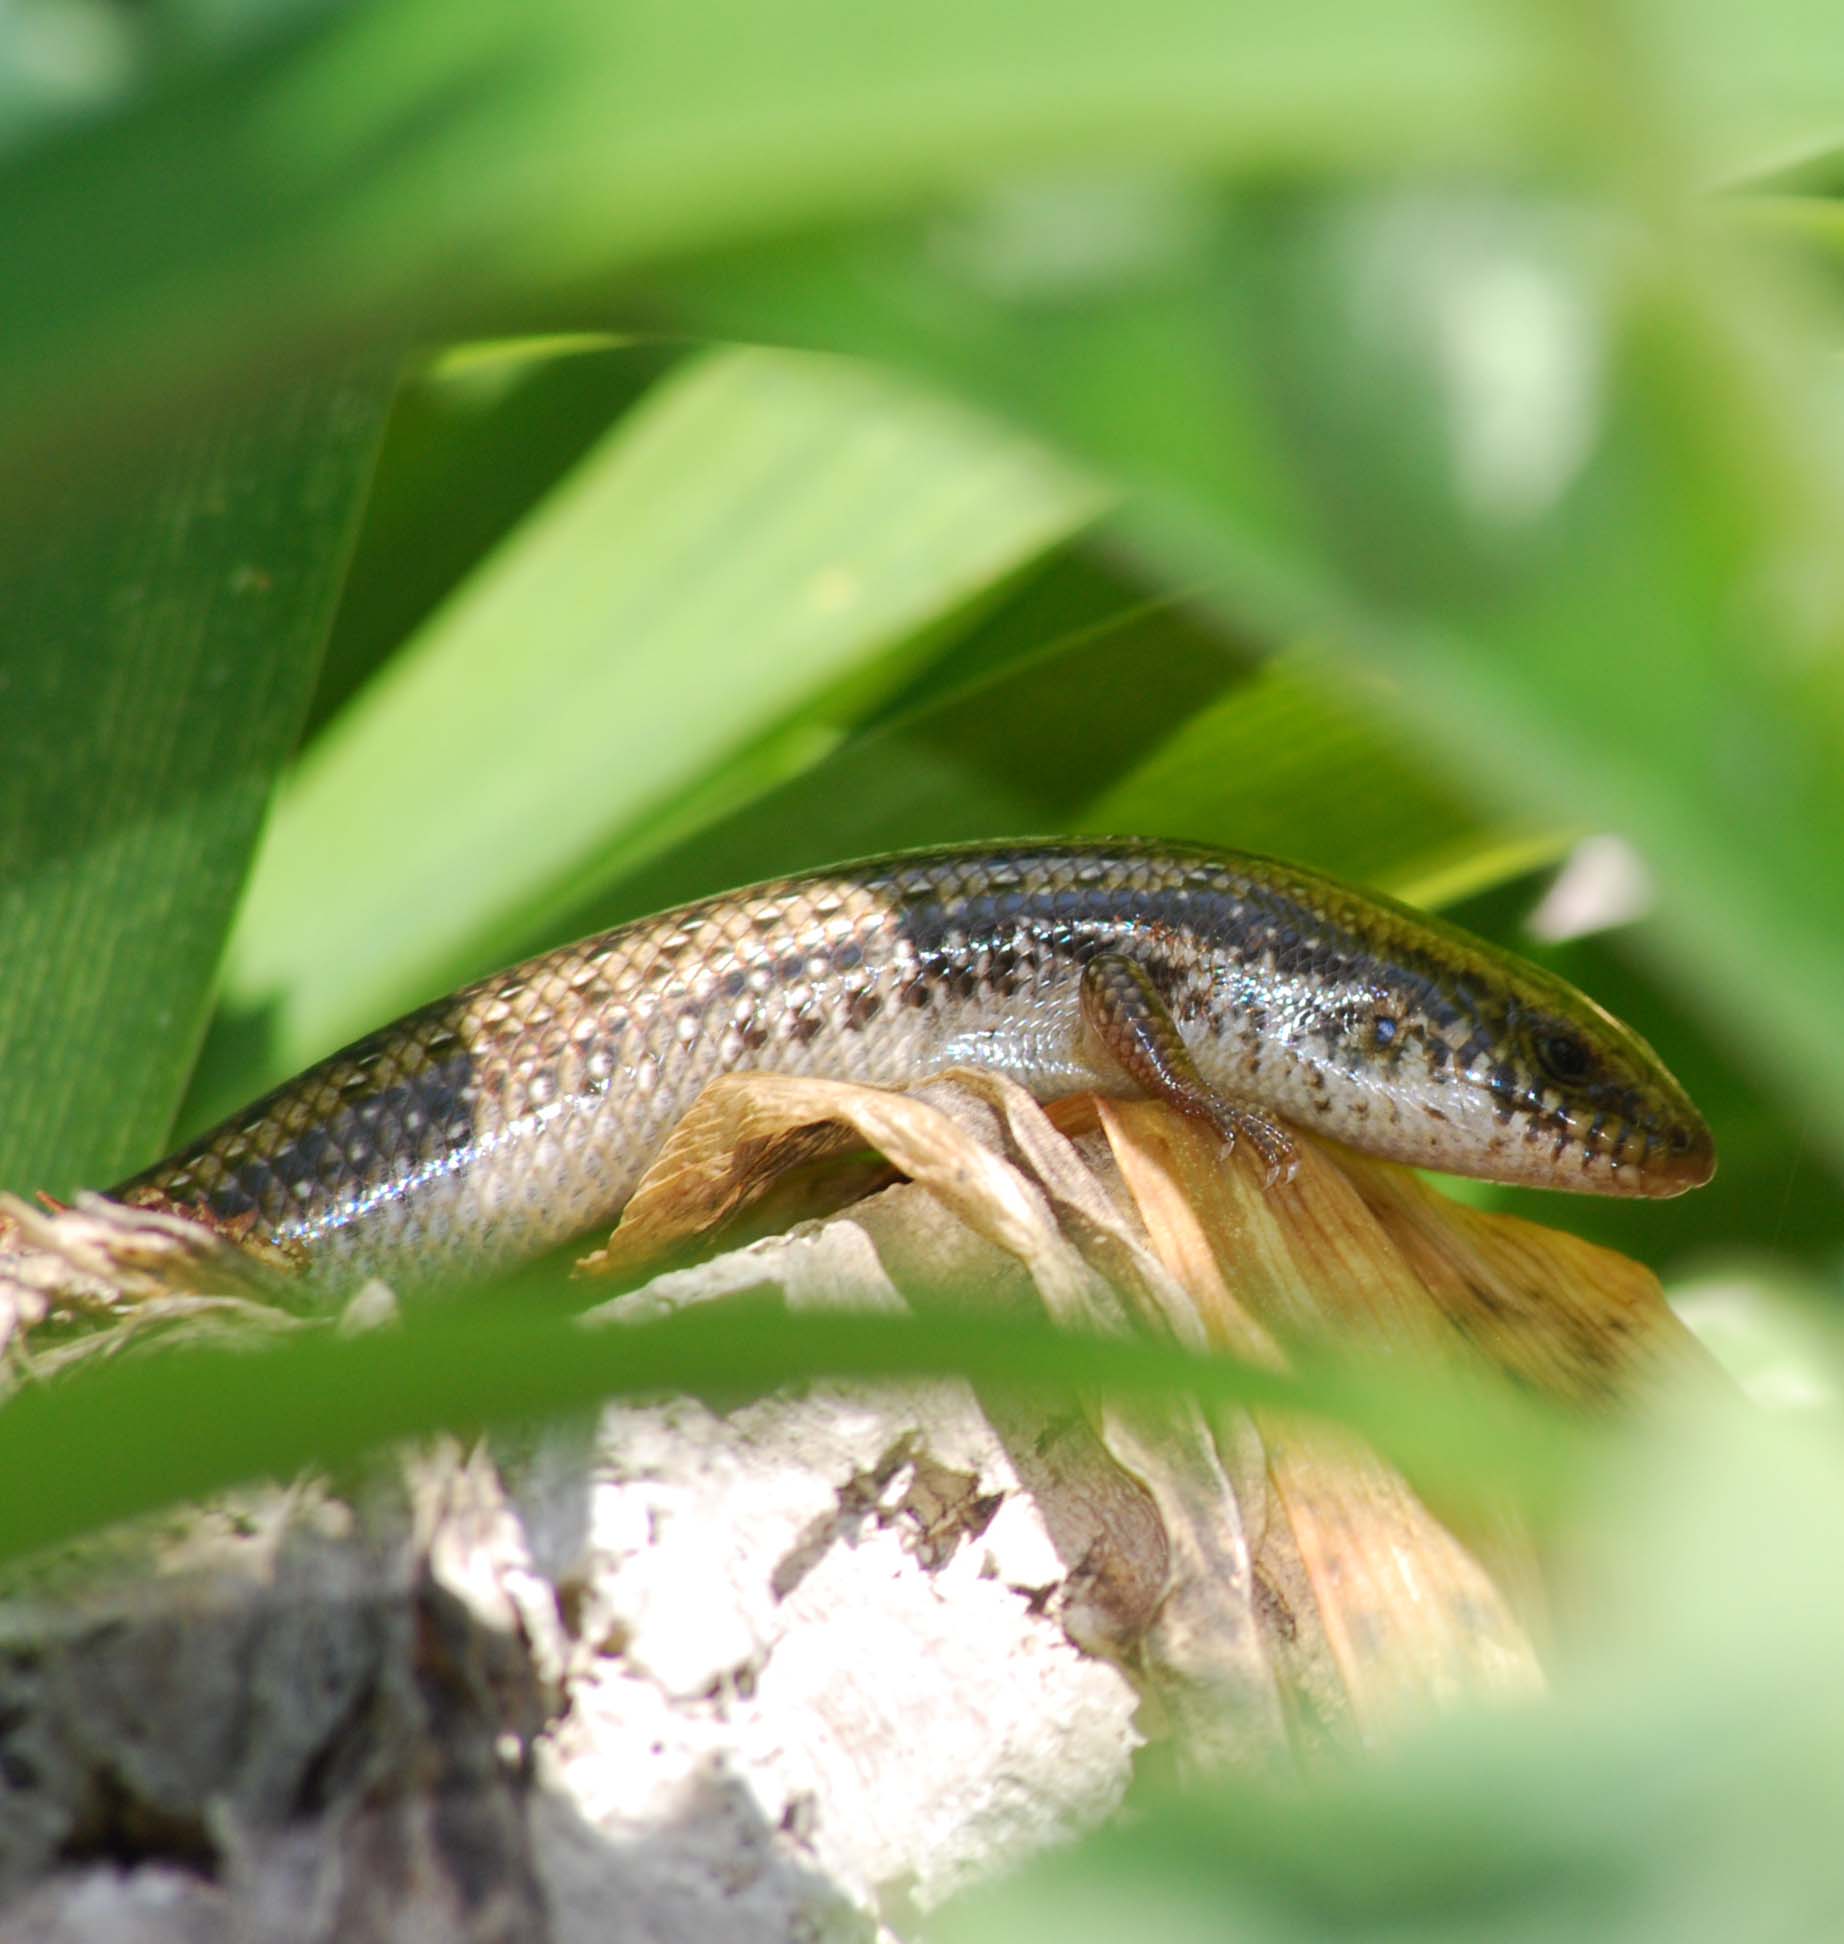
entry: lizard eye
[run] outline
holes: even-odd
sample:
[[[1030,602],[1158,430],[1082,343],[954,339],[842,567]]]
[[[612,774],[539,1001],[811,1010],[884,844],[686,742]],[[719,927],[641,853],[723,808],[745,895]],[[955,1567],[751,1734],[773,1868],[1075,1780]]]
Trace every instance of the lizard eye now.
[[[1590,1056],[1579,1040],[1567,1034],[1549,1034],[1541,1037],[1534,1043],[1538,1063],[1548,1077],[1559,1084],[1567,1086],[1578,1085],[1590,1077],[1592,1070]]]

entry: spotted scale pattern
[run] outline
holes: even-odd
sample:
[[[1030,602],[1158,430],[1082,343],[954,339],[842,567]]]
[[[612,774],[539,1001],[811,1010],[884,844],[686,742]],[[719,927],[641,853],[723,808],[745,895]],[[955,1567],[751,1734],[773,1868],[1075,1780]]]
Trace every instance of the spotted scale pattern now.
[[[1611,1193],[1670,1194],[1709,1177],[1714,1152],[1692,1105],[1644,1043],[1567,985],[1439,922],[1276,861],[1195,847],[1121,840],[903,854],[726,894],[560,948],[416,1011],[333,1055],[114,1192],[127,1201],[209,1206],[337,1279],[377,1272],[405,1284],[474,1276],[611,1223],[675,1122],[717,1074],[761,1069],[904,1087],[959,1063],[1003,1070],[1043,1099],[1089,1087],[1131,1092],[1135,1081],[1080,1005],[1082,968],[1102,954],[1130,959],[1192,1053],[1197,1073],[1230,1107],[1316,1129],[1378,1154],[1457,1172]]]

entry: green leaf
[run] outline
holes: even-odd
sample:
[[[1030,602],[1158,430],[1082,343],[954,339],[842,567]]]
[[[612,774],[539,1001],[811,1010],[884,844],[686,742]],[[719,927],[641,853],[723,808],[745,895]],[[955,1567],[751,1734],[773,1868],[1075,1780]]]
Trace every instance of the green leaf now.
[[[390,392],[390,377],[377,371],[303,387],[254,411],[220,411],[170,450],[160,478],[131,505],[101,509],[56,502],[0,533],[0,602],[8,638],[0,673],[0,962],[13,969],[0,984],[0,1182],[59,1191],[110,1182],[164,1139],[204,1028],[211,978],[266,806],[305,709]]]
[[[1296,654],[1272,663],[1185,723],[1150,759],[1080,811],[1076,827],[1096,831],[1154,831],[1305,862],[1350,882],[1372,886],[1421,905],[1437,906],[1520,874],[1559,855],[1569,833],[1534,822],[1498,823],[1481,815],[1452,773],[1421,758],[1401,741],[1383,684],[1320,655]]]
[[[1531,11],[1446,0],[1403,0],[1385,12],[1346,0],[1225,11],[1210,0],[1153,0],[1130,12],[1092,0],[951,0],[922,12],[869,12],[847,0],[793,0],[766,11],[747,0],[531,0],[518,10],[456,10],[438,0],[378,0],[314,10],[283,33],[223,36],[216,59],[158,76],[142,95],[18,156],[0,180],[0,332],[10,348],[0,385],[13,482],[129,428],[148,442],[219,375],[269,373],[378,324],[451,331],[496,304],[534,328],[626,268],[754,238],[941,202],[998,176],[1131,161],[1136,170],[1300,170],[1592,158],[1580,98],[1620,92],[1607,78],[1653,61],[1683,95],[1679,139],[1707,172],[1735,168],[1836,118],[1826,79],[1840,69],[1839,19],[1831,7],[1646,8],[1623,39]]]
[[[1502,152],[1541,94],[1541,37],[1514,13],[1445,0],[1407,0],[1384,30],[1350,0],[1244,13],[1234,34],[1208,0],[1156,0],[1131,16],[1096,0],[1019,0],[998,8],[957,0],[924,12],[868,12],[846,0],[801,0],[765,11],[748,0],[532,0],[516,10],[455,9],[439,0],[374,0],[326,9],[256,43],[228,37],[221,58],[18,158],[0,179],[0,336],[9,346],[0,392],[15,482],[88,437],[153,436],[159,416],[185,409],[208,374],[268,372],[385,319],[435,332],[509,298],[525,322],[636,262],[812,222],[895,208],[1019,167],[1106,147],[1156,162],[1368,154]]]
[[[740,351],[694,360],[632,411],[308,749],[277,807],[227,959],[227,1005],[268,1015],[270,1060],[288,1070],[503,956],[508,932],[598,849],[621,848],[727,759],[807,710],[845,677],[895,681],[910,643],[1095,516],[1100,492],[1029,444],[905,386],[837,361]],[[234,1106],[248,1073],[220,1073],[209,1105]]]
[[[0,1475],[39,1480],[39,1490],[0,1496],[0,1560],[253,1477],[288,1478],[309,1465],[339,1466],[397,1439],[538,1421],[617,1397],[688,1391],[726,1408],[820,1374],[865,1379],[963,1374],[998,1387],[1149,1396],[1185,1391],[1216,1403],[1259,1402],[1293,1410],[1328,1411],[1369,1431],[1410,1468],[1450,1479],[1461,1496],[1511,1488],[1553,1509],[1578,1480],[1588,1441],[1554,1414],[1501,1392],[1462,1385],[1433,1372],[1392,1371],[1388,1384],[1329,1363],[1292,1376],[1147,1340],[1092,1336],[982,1314],[791,1316],[778,1301],[737,1301],[636,1325],[586,1329],[562,1307],[581,1300],[582,1288],[533,1274],[490,1295],[424,1307],[407,1327],[347,1342],[321,1330],[266,1351],[183,1350],[92,1366],[12,1397],[0,1417]],[[1493,1425],[1492,1455],[1482,1460],[1467,1444],[1485,1422]]]

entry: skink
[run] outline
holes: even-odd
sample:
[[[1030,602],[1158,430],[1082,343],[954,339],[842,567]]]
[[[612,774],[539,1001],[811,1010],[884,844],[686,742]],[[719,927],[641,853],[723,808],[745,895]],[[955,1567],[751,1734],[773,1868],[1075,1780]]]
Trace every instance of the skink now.
[[[1115,839],[956,849],[884,857],[709,898],[557,949],[411,1013],[319,1063],[112,1193],[129,1202],[208,1210],[302,1258],[310,1273],[341,1280],[372,1273],[409,1284],[471,1277],[537,1254],[614,1219],[674,1124],[714,1076],[760,1069],[904,1088],[959,1064],[999,1069],[1044,1100],[1085,1089],[1156,1095],[1256,1146],[1275,1175],[1288,1170],[1287,1122],[1398,1162],[1502,1181],[1621,1195],[1670,1196],[1710,1179],[1712,1137],[1684,1092],[1641,1038],[1563,981],[1440,921],[1278,861],[1178,844]]]

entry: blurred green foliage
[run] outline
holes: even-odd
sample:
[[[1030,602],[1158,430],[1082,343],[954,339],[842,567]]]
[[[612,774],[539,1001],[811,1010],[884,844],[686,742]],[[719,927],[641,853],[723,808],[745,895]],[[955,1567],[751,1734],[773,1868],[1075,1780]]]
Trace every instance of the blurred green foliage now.
[[[1429,901],[1561,967],[1654,1039],[1708,1111],[1723,1159],[1713,1188],[1669,1206],[1486,1196],[1803,1313],[1810,1390],[1835,1399],[1829,1311],[1844,1295],[1844,425],[1837,353],[1844,320],[1844,10],[1813,4],[1564,4],[967,0],[896,12],[835,0],[560,0],[460,11],[425,0],[18,0],[0,35],[0,1182],[61,1192],[104,1179],[382,1014],[541,943],[734,881],[893,845],[986,834],[1133,828],[1276,851]],[[1280,1805],[1252,1788],[1170,1803],[967,1919],[966,1937],[1168,1935],[1815,1936],[1836,1928],[1830,1832],[1844,1741],[1833,1693],[1844,1459],[1827,1401],[1798,1433],[1714,1423],[1611,1484],[1612,1609],[1648,1631],[1586,1658],[1553,1719],[1455,1725],[1431,1748]],[[160,1372],[89,1420],[26,1417],[6,1431],[13,1477],[60,1478],[58,1450],[115,1426],[145,1501],[300,1454],[231,1411],[199,1472],[160,1435]],[[1622,839],[1645,883],[1546,945],[1529,922],[1584,835]],[[557,1354],[498,1411],[404,1365],[391,1429],[563,1403],[581,1380]],[[75,1529],[107,1507],[72,1478],[29,1534]],[[723,1375],[688,1342],[686,1381]]]

